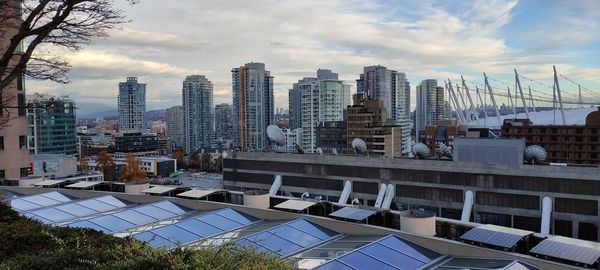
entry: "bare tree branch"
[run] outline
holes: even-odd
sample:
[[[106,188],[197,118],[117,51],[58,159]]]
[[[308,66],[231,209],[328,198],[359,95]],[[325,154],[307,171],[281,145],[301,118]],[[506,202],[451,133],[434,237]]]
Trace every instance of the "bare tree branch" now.
[[[106,37],[109,30],[116,29],[122,24],[128,22],[123,11],[114,6],[114,0],[0,0],[0,48],[0,96],[7,98],[7,95],[1,95],[2,92],[22,74],[32,79],[47,80],[65,84],[69,82],[67,75],[71,68],[67,60],[52,53],[40,53],[38,49],[42,45],[48,45],[61,49],[66,49],[70,51],[78,51],[84,46],[90,44],[93,39],[100,37]],[[12,104],[13,101],[0,100],[0,111],[6,111],[2,104]],[[135,0],[120,0],[133,4],[138,2]]]

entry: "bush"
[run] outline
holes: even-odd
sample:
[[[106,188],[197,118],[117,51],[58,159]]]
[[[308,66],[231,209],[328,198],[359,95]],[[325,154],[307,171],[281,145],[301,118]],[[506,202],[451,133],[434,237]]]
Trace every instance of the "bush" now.
[[[196,250],[188,248],[179,247],[170,250],[153,248],[132,238],[119,238],[90,229],[62,227],[52,227],[19,215],[7,205],[0,203],[0,269],[177,269],[274,269],[288,269],[293,268],[291,263],[263,253],[259,253],[232,245],[224,245],[218,248],[204,248]]]

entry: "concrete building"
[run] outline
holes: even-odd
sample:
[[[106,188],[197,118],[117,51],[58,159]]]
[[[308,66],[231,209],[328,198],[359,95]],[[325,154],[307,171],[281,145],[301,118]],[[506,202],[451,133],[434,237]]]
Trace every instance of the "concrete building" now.
[[[433,79],[429,79],[421,81],[421,84],[416,86],[416,104],[415,127],[416,138],[420,138],[420,133],[424,130],[426,126],[437,125],[437,121],[444,119],[444,87],[437,87],[437,80]]]
[[[186,153],[189,153],[199,148],[210,146],[211,142],[210,134],[214,129],[213,85],[205,76],[200,75],[187,76],[183,83],[182,93],[183,101],[183,124],[184,144]]]
[[[437,125],[426,126],[424,130],[420,133],[419,142],[427,145],[430,150],[437,153],[439,148],[439,143],[442,143],[452,149],[454,145],[454,139],[459,138],[467,137],[469,129],[468,125],[458,125],[456,120],[440,120]]]
[[[490,164],[456,162],[439,160],[397,159],[384,159],[353,156],[311,155],[297,155],[253,152],[249,153],[239,153],[224,160],[224,187],[238,190],[261,189],[269,190],[275,175],[282,175],[282,185],[279,190],[296,194],[307,192],[314,196],[320,195],[333,201],[339,197],[346,180],[352,181],[352,198],[357,198],[367,205],[374,205],[381,184],[392,184],[395,191],[392,208],[401,210],[421,208],[435,212],[439,217],[460,220],[465,204],[467,191],[472,191],[472,211],[468,220],[478,222],[540,232],[542,219],[542,202],[547,196],[552,203],[549,225],[551,234],[559,235],[594,241],[598,241],[600,234],[598,227],[600,223],[600,175],[597,168],[588,168],[561,166]]]
[[[160,152],[161,146],[159,142],[159,136],[153,134],[129,133],[128,134],[124,134],[114,137],[114,150],[117,152],[135,152],[156,151]],[[163,145],[162,147],[167,147]]]
[[[149,177],[168,177],[172,173],[177,170],[177,164],[176,160],[168,157],[161,156],[157,156],[158,152],[146,152],[144,153],[138,153],[134,155],[135,159],[140,160],[140,169],[146,172]],[[125,160],[126,153],[119,152],[115,152],[112,156],[114,161],[117,166],[113,175],[114,179],[105,179],[105,181],[116,181],[118,176],[119,170],[118,171],[119,166],[126,163]],[[92,157],[88,159],[88,171],[97,171],[96,165],[96,157]]]
[[[75,103],[67,97],[57,97],[49,95],[45,95],[37,94],[27,96],[28,102],[32,107],[28,109],[27,115],[29,122],[29,126],[28,145],[30,150],[30,154],[63,154],[72,155],[77,154],[77,141],[76,126]]]
[[[406,77],[405,73],[395,71],[379,65],[364,67],[364,71],[357,80],[357,93],[364,93],[368,99],[377,100],[382,100],[384,104],[386,118],[392,121],[392,123],[400,126],[402,131],[402,154],[407,156],[410,152],[412,123],[410,115],[410,84]]]
[[[231,105],[226,103],[222,103],[215,106],[215,140],[232,140],[234,131],[233,124],[234,121],[233,116],[233,109]]]
[[[28,126],[26,113],[25,90],[25,82],[22,75],[18,75],[16,79],[5,88],[1,90],[5,100],[1,101],[9,108],[1,108],[0,119],[0,179],[26,177],[29,170],[29,153],[27,143]],[[0,36],[0,51],[5,51],[10,44],[10,39],[18,30],[9,26],[14,25],[21,25],[17,18],[12,18],[7,21],[3,21],[2,32]],[[0,5],[0,12],[10,14],[20,13],[20,9],[15,9],[14,6],[7,5],[8,1],[3,1]],[[16,65],[16,55],[9,65]],[[22,48],[18,48],[16,54],[22,53]],[[1,77],[7,74],[0,74]]]
[[[173,145],[175,148],[184,147],[183,117],[183,106],[174,106],[166,109],[165,117],[166,119],[166,136],[170,137]]]
[[[354,97],[354,105],[347,107],[346,117],[347,127],[347,153],[353,153],[352,142],[355,138],[359,138],[366,142],[368,154],[374,156],[397,157],[402,156],[403,142],[402,137],[403,133],[400,125],[390,125],[386,117],[384,103],[382,100],[373,100],[365,98],[364,94],[356,94]]]
[[[120,134],[133,133],[141,133],[146,132],[146,84],[138,83],[138,77],[127,77],[126,82],[119,82],[118,105],[118,130]]]
[[[32,176],[42,176],[46,178],[52,178],[52,179],[69,177],[72,176],[77,175],[77,161],[74,157],[63,154],[32,154],[30,157],[32,165],[33,172]]]
[[[316,129],[320,123],[327,121],[340,121],[344,119],[344,110],[351,102],[350,85],[345,85],[343,81],[338,80],[338,74],[326,69],[319,69],[317,72],[317,78],[306,78],[299,80],[297,84],[300,89],[301,95],[301,125],[303,133],[302,136],[302,147],[308,152],[315,152],[317,141],[316,134]]]
[[[302,106],[301,102],[302,98],[301,88],[301,84],[303,84],[305,79],[309,78],[305,78],[297,83],[294,83],[292,89],[288,89],[288,95],[289,117],[289,125],[290,129],[294,129],[301,128],[302,120],[301,122],[302,110]]]
[[[527,146],[532,145],[538,145],[544,148],[547,152],[547,161],[558,163],[587,164],[600,165],[600,107],[599,110],[592,112],[587,115],[585,125],[534,125],[527,119],[505,119],[501,131],[501,136],[508,138],[520,138],[525,139]]]
[[[332,153],[335,148],[336,153],[342,154],[347,152],[347,121],[326,121],[328,122],[323,122],[316,128],[317,146],[322,149],[323,153]]]
[[[251,62],[237,68],[232,69],[233,108],[235,137],[234,144],[244,151],[249,150],[260,150],[265,149],[268,144],[266,132],[266,128],[274,122],[273,76],[265,68],[265,64]]]

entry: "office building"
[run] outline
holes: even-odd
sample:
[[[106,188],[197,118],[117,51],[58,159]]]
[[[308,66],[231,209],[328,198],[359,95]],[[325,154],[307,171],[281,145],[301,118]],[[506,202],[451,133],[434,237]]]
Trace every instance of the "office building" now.
[[[146,124],[145,126],[146,118],[146,84],[138,83],[138,77],[127,77],[126,82],[119,82],[118,105],[118,130],[120,134],[131,133],[142,133],[146,132]]]
[[[19,74],[15,80],[2,90],[2,103],[11,108],[3,108],[0,113],[0,179],[26,177],[29,170],[29,153],[27,143],[28,126],[26,113],[25,90],[25,82],[22,74]],[[2,34],[0,36],[0,51],[4,52],[10,44],[10,38],[17,32],[16,28],[11,27],[11,25],[20,25],[19,18],[11,18],[3,22]],[[10,14],[19,13],[19,10],[15,10],[13,6],[2,3],[0,6],[0,12]],[[9,68],[16,63],[18,55],[15,55],[15,59],[10,62]],[[22,54],[21,50],[17,49],[16,54]],[[2,77],[6,74],[0,74]]]
[[[211,143],[211,139],[210,135],[214,128],[213,88],[212,82],[202,75],[187,76],[183,83],[182,91],[183,117],[183,132],[185,153],[189,153],[203,147],[209,147]]]
[[[316,134],[316,129],[320,123],[327,121],[339,121],[343,120],[344,114],[344,110],[351,102],[350,90],[351,86],[338,79],[338,74],[326,69],[319,69],[317,72],[317,78],[305,78],[298,81],[297,85],[299,86],[301,94],[301,109],[302,147],[308,152],[315,152],[317,141]]]
[[[426,126],[437,125],[438,121],[444,118],[444,87],[437,87],[437,80],[431,79],[421,81],[421,84],[416,86],[416,105],[415,128],[416,137],[419,138],[420,133],[424,130]]]
[[[370,156],[399,157],[402,156],[402,131],[401,126],[392,124],[386,118],[384,103],[382,100],[377,100],[367,99],[363,93],[354,95],[354,105],[347,107],[346,117],[347,127],[347,153],[353,153],[352,142],[356,137],[362,139],[367,144],[367,151]]]
[[[184,147],[183,141],[184,143],[183,122],[183,106],[174,106],[166,109],[165,117],[166,123],[166,136],[170,137],[174,148]]]
[[[302,101],[301,85],[307,83],[307,80],[314,79],[315,78],[304,78],[303,80],[299,80],[298,83],[294,83],[292,89],[288,89],[288,95],[289,117],[289,125],[290,129],[294,129],[301,128],[302,120],[301,121],[302,112],[302,108],[301,99]]]
[[[323,153],[334,153],[334,151],[340,154],[347,153],[347,125],[346,121],[327,121],[319,124],[319,125],[316,129],[317,147],[322,149]]]
[[[412,123],[410,116],[410,84],[406,77],[405,73],[395,71],[379,65],[364,67],[364,71],[357,80],[357,93],[364,93],[368,99],[377,100],[382,100],[384,105],[386,118],[395,124],[400,126],[402,130],[402,152],[404,156],[410,153]]]
[[[222,103],[215,106],[215,140],[229,140],[233,139],[233,135],[234,131],[233,126],[234,119],[233,118],[233,109],[231,105],[226,103]]]
[[[587,115],[585,125],[534,125],[527,119],[505,119],[501,129],[501,136],[508,138],[520,138],[525,139],[527,146],[534,145],[538,145],[545,149],[547,153],[547,161],[557,163],[591,164],[596,165],[600,164],[600,107],[599,110],[591,112]]]
[[[265,149],[268,144],[266,130],[268,126],[274,123],[274,111],[273,78],[269,71],[265,70],[265,64],[252,62],[239,67],[232,69],[233,110],[234,118],[234,145],[244,151],[249,150],[260,150]]]
[[[37,94],[27,96],[28,102],[31,106],[28,110],[27,114],[29,122],[29,128],[28,143],[31,154],[60,154],[73,155],[77,153],[77,144],[76,123],[75,106],[74,102],[67,97],[57,97],[49,95],[45,95]]]

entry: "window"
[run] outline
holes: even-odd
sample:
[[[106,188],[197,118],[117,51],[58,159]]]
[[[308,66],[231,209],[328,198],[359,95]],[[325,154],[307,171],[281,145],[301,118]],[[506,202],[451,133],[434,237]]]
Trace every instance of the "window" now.
[[[4,137],[2,136],[0,136],[0,150],[4,150]]]
[[[0,170],[0,180],[6,179],[5,178],[5,170]]]
[[[29,175],[28,172],[30,168],[28,167],[23,167],[25,168],[20,168],[20,177],[27,177]]]
[[[19,148],[22,149],[27,148],[27,136],[19,136]]]
[[[25,95],[22,93],[18,93],[17,97],[18,107],[18,116],[26,116],[26,112]]]

